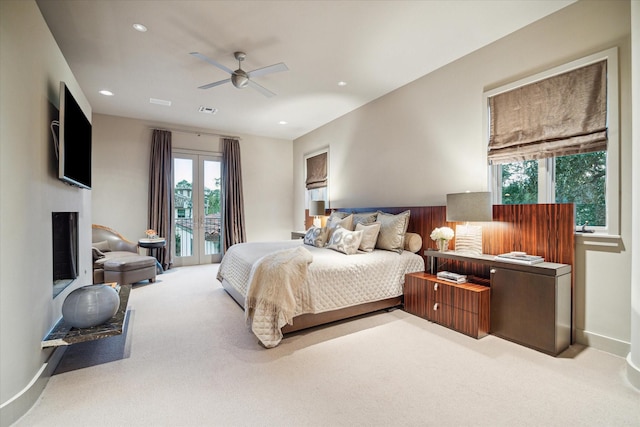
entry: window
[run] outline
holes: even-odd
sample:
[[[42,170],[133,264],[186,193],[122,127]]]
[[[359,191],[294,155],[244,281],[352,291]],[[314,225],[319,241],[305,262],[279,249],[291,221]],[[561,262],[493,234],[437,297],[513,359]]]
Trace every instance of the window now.
[[[503,164],[494,166],[497,170],[498,203],[507,204],[562,203],[576,203],[576,226],[587,224],[591,227],[606,228],[606,172],[607,154],[605,150],[590,153],[562,156],[541,160],[530,160]],[[545,186],[539,183],[550,182]]]
[[[487,108],[486,131],[489,146],[493,141],[495,119],[492,115],[491,106],[496,104],[492,97],[522,88],[529,86],[594,64],[605,60],[606,68],[606,144],[585,152],[568,151],[550,155],[544,152],[548,146],[532,150],[527,142],[512,145],[510,154],[498,153],[498,160],[489,166],[489,183],[496,204],[557,203],[576,203],[576,228],[586,224],[597,231],[615,235],[619,233],[618,166],[618,113],[617,50],[613,48],[484,93]],[[528,134],[527,124],[528,120],[524,120],[518,133]]]
[[[329,208],[328,191],[328,156],[329,158],[328,148],[326,148],[304,156],[306,195],[305,205],[308,209],[311,201],[325,200],[325,208]]]

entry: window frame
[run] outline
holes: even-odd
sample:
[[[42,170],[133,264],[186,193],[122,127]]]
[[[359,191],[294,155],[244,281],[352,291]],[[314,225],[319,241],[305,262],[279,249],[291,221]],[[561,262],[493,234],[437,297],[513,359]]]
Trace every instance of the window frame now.
[[[502,93],[579,68],[604,60],[607,60],[607,120],[608,134],[606,175],[606,227],[593,227],[598,233],[612,235],[619,235],[620,225],[620,178],[619,107],[619,87],[618,48],[614,47],[599,52],[501,86],[483,92],[483,132],[485,140],[485,146],[488,147],[490,136],[489,122],[490,118],[489,98]],[[552,158],[538,160],[538,203],[554,203],[555,195],[554,167]],[[493,204],[502,204],[500,187],[501,165],[488,165],[488,187],[492,190]],[[576,226],[576,231],[581,227]]]

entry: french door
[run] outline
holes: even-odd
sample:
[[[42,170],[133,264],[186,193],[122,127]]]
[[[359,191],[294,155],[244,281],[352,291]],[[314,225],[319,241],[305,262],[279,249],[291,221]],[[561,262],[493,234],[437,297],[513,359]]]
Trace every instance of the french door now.
[[[173,188],[174,210],[172,220],[173,224],[174,242],[172,250],[174,255],[174,265],[179,266],[203,264],[220,262],[222,255],[222,221],[220,205],[221,178],[220,171],[220,157],[213,154],[206,154],[174,150],[173,155]]]

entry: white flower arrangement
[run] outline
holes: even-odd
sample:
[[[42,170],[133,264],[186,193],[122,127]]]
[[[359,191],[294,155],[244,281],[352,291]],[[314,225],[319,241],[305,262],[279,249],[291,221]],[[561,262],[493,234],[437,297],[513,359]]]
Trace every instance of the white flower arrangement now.
[[[447,227],[438,227],[440,228],[435,228],[430,235],[431,239],[435,241],[441,240],[445,240],[447,241],[451,240],[454,236],[454,232],[451,228]]]

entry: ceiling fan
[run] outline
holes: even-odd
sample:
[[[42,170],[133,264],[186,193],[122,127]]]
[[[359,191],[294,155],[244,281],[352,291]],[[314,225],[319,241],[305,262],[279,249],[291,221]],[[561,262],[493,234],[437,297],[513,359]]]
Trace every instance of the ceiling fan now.
[[[215,66],[220,69],[230,74],[230,78],[200,86],[199,89],[207,89],[230,82],[237,88],[241,89],[250,86],[260,92],[267,97],[276,96],[274,93],[252,80],[252,78],[283,71],[288,71],[288,67],[282,62],[247,72],[241,69],[241,64],[245,59],[247,55],[243,52],[234,52],[234,56],[239,64],[239,68],[234,71],[212,59],[209,58],[197,52],[191,52],[192,55]]]

